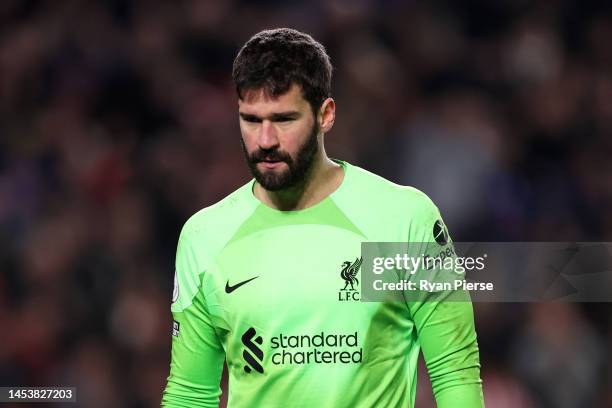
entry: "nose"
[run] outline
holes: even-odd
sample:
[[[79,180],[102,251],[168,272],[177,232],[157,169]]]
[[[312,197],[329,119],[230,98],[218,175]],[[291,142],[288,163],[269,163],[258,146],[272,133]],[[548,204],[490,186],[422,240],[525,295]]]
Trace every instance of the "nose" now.
[[[278,139],[278,134],[272,122],[268,120],[263,120],[259,137],[258,143],[260,148],[264,150],[274,149],[274,148],[278,147],[279,142]]]

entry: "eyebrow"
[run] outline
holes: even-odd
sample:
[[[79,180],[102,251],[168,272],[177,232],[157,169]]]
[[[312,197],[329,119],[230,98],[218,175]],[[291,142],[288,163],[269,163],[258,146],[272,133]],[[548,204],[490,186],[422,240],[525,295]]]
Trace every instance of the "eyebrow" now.
[[[280,112],[274,113],[268,116],[268,120],[269,119],[273,121],[281,119],[298,119],[302,114],[298,111],[287,111],[285,112]],[[252,119],[260,120],[267,118],[262,118],[256,115],[247,113],[239,112],[240,117],[245,120],[254,120]]]

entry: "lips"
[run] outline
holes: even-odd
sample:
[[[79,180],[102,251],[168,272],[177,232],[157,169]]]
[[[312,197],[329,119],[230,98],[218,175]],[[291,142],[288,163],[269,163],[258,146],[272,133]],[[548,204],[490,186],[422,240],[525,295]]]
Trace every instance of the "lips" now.
[[[274,169],[280,166],[283,162],[281,161],[269,161],[264,160],[259,163],[265,168],[268,169]]]

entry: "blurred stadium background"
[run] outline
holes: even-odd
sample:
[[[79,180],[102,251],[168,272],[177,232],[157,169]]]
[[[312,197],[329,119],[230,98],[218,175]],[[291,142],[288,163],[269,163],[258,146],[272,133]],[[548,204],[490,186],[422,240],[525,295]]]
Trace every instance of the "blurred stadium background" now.
[[[90,407],[145,407],[158,405],[168,372],[174,252],[181,225],[193,212],[222,198],[249,178],[239,145],[235,95],[230,76],[232,61],[239,47],[259,29],[288,26],[307,31],[326,46],[335,66],[334,95],[338,105],[337,122],[327,139],[328,152],[402,184],[415,185],[437,202],[456,241],[612,241],[612,9],[608,2],[500,0],[440,1],[420,2],[392,0],[248,1],[35,1],[3,0],[0,4],[0,385],[75,385],[80,405]],[[612,317],[610,304],[475,304],[487,407],[612,407]],[[434,407],[425,371],[421,369],[417,407]]]

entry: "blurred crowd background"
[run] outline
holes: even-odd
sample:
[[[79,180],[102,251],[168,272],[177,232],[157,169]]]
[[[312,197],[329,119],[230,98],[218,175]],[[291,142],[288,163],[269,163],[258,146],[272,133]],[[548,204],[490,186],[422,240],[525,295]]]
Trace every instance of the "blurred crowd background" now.
[[[326,46],[334,66],[333,94],[338,104],[336,125],[326,137],[327,152],[398,182],[423,189],[438,204],[455,241],[612,241],[612,9],[607,2],[567,1],[487,0],[417,2],[396,0],[244,1],[55,1],[1,0],[0,5],[0,385],[76,385],[80,405],[90,407],[146,407],[159,405],[169,368],[171,320],[170,309],[176,243],[181,226],[192,213],[222,198],[250,179],[240,150],[236,98],[230,75],[233,59],[241,45],[260,29],[287,26],[307,31]],[[475,304],[486,403],[488,407],[612,407],[612,317],[610,304],[505,303]],[[421,368],[417,407],[434,407],[425,370]]]

